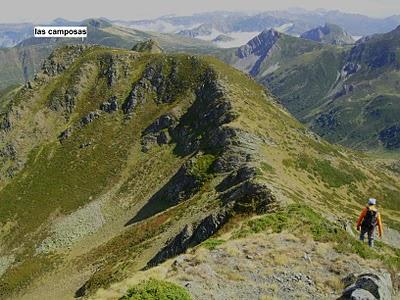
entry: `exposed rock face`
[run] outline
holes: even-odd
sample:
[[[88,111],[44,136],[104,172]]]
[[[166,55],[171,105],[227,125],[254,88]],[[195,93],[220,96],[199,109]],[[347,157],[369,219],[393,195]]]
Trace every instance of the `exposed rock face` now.
[[[81,119],[80,124],[83,126],[89,124],[95,120],[96,119],[100,117],[100,113],[96,111],[92,112],[91,112],[87,115]]]
[[[9,113],[7,113],[0,117],[2,117],[2,118],[0,122],[0,130],[6,132],[10,130],[12,125],[11,124],[10,116]]]
[[[164,52],[162,48],[157,41],[153,40],[154,39],[149,39],[149,40],[137,43],[132,49],[133,51],[149,53],[162,53]]]
[[[15,160],[17,156],[17,152],[13,144],[7,144],[4,148],[0,149],[0,159],[6,160],[10,159],[11,160]]]
[[[205,218],[197,225],[186,225],[182,231],[174,238],[170,241],[167,244],[159,253],[148,262],[147,267],[151,267],[156,265],[172,257],[185,251],[190,247],[198,244],[204,241],[216,232],[226,221],[228,217],[227,212],[221,212],[219,213],[211,214]]]
[[[338,299],[343,300],[362,300],[374,300],[379,299],[384,300],[388,300],[392,299],[392,283],[391,278],[389,273],[375,274],[371,273],[367,273],[356,276],[348,276],[346,277],[348,285],[343,292],[343,295]]]
[[[76,105],[76,97],[78,94],[78,92],[76,88],[71,88],[66,90],[63,94],[59,95],[53,95],[51,98],[49,105],[50,109],[54,110],[55,111],[63,111],[67,114],[68,114],[72,113]]]
[[[166,114],[157,119],[143,131],[141,145],[142,143],[142,152],[146,152],[154,145],[159,145],[168,144],[171,140],[170,133],[173,129],[177,122],[174,116],[170,114]]]
[[[43,73],[50,76],[55,76],[61,73],[67,69],[84,51],[91,46],[77,45],[69,45],[71,46],[66,46],[57,51],[57,50],[52,53],[49,58],[44,61],[42,68]]]
[[[110,55],[106,55],[101,62],[101,67],[103,75],[107,78],[107,82],[109,86],[111,86],[116,82],[117,78],[117,72],[116,65],[114,61],[114,58]]]
[[[262,32],[251,40],[245,45],[238,48],[236,54],[239,58],[239,61],[234,66],[239,69],[247,72],[251,75],[254,76],[258,74],[261,63],[270,55],[275,48],[276,44],[281,36],[282,34],[272,29]]]
[[[105,112],[110,113],[114,112],[118,110],[118,104],[116,96],[112,96],[109,100],[102,103],[100,107],[101,110]]]
[[[279,38],[281,34],[279,32],[272,29],[262,31],[258,36],[257,36],[252,39],[245,45],[237,49],[237,54],[240,58],[244,58],[252,54],[259,56],[265,56]]]
[[[222,201],[227,207],[231,207],[236,212],[241,213],[262,212],[266,212],[271,204],[275,203],[275,198],[270,189],[266,185],[255,182],[251,180],[247,180],[242,183],[228,190],[224,193],[220,197]]]

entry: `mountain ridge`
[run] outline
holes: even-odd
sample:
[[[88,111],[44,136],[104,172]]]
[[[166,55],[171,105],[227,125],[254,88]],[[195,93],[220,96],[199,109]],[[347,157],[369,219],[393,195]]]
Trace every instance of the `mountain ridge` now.
[[[313,134],[297,121],[272,98],[271,94],[246,75],[213,58],[180,54],[155,54],[93,46],[76,45],[59,48],[44,63],[42,72],[28,85],[15,91],[5,112],[1,114],[0,144],[2,185],[0,189],[0,214],[2,221],[0,258],[8,263],[0,281],[2,297],[31,298],[49,295],[48,285],[55,286],[50,295],[58,299],[92,295],[100,288],[105,288],[144,268],[152,266],[206,240],[237,216],[247,217],[257,213],[265,213],[291,203],[303,203],[321,212],[334,200],[342,204],[325,213],[326,218],[350,218],[362,207],[367,196],[373,194],[385,205],[385,220],[394,228],[399,228],[396,212],[399,187],[398,177],[382,166],[375,166],[365,157],[341,147],[333,146]],[[382,251],[390,258],[394,257],[389,246],[382,245]],[[348,239],[346,243],[350,249],[356,240]]]

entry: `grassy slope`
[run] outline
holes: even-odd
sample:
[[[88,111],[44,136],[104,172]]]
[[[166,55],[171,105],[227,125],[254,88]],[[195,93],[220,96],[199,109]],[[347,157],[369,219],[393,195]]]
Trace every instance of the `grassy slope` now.
[[[54,78],[44,79],[44,83],[35,85],[34,90],[23,89],[15,99],[21,101],[22,117],[8,137],[19,141],[25,135],[31,137],[22,141],[27,161],[25,168],[0,190],[0,214],[2,222],[1,237],[4,255],[10,249],[20,263],[13,266],[3,275],[1,284],[3,296],[14,293],[28,286],[34,278],[38,282],[44,276],[39,286],[25,290],[27,297],[43,295],[55,281],[61,287],[54,292],[65,298],[79,288],[72,281],[85,272],[93,273],[94,265],[97,270],[92,276],[78,279],[81,284],[88,279],[90,292],[121,279],[143,267],[165,242],[186,224],[197,220],[216,205],[214,187],[221,179],[220,175],[209,174],[201,190],[189,199],[131,226],[123,227],[161,186],[162,187],[188,157],[177,155],[173,144],[156,147],[148,153],[141,152],[139,140],[141,131],[164,112],[185,112],[193,103],[192,89],[201,83],[199,75],[208,67],[217,72],[219,81],[238,116],[229,126],[243,130],[263,141],[256,149],[257,154],[252,162],[258,169],[257,180],[270,186],[280,203],[303,202],[322,212],[325,217],[353,219],[369,195],[378,196],[384,208],[384,220],[390,221],[393,227],[399,228],[398,202],[399,184],[398,178],[382,169],[373,167],[359,155],[316,139],[266,94],[261,86],[243,74],[213,58],[200,58],[194,69],[191,56],[183,55],[170,56],[137,54],[129,51],[96,48],[88,50],[64,73]],[[151,98],[137,109],[131,119],[126,119],[121,110],[113,114],[103,114],[92,123],[74,132],[62,145],[56,140],[60,132],[96,108],[111,95],[116,95],[119,103],[123,102],[148,63],[161,64],[167,77],[173,64],[178,64],[178,86],[170,91],[175,99],[171,104],[156,104]],[[41,254],[32,259],[36,246],[52,232],[52,222],[62,220],[64,215],[72,213],[91,201],[101,201],[106,224],[96,233],[82,237],[69,249],[60,247],[52,254]],[[49,110],[48,105],[54,96],[72,86],[79,86],[76,110],[65,120],[62,113]],[[118,81],[110,88],[104,75],[104,62],[111,56],[117,61]],[[207,158],[192,171],[201,175],[209,164]],[[84,148],[79,146],[89,141],[90,145]],[[59,277],[68,273],[68,279]]]

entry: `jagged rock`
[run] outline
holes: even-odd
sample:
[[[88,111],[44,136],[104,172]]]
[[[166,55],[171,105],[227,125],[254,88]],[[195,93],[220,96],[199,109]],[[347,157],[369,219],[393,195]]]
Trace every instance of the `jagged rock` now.
[[[238,58],[244,58],[252,54],[259,56],[263,56],[267,54],[267,53],[276,42],[281,35],[279,32],[273,29],[269,29],[262,32],[257,36],[252,39],[245,45],[238,48],[237,52]]]
[[[134,85],[129,95],[122,106],[122,108],[125,114],[127,114],[132,113],[136,106],[140,103],[144,103],[146,99],[146,94],[150,93],[151,91],[149,82],[145,79],[142,78],[138,83]]]
[[[50,55],[48,59],[45,60],[42,66],[42,72],[47,75],[51,76],[55,76],[61,73],[69,67],[75,60],[77,58],[87,49],[92,46],[78,45],[68,45],[57,49]]]
[[[162,130],[170,127],[176,124],[176,119],[170,114],[166,114],[164,115],[163,115],[157,119],[143,131],[144,136],[145,135],[149,133],[156,133]]]
[[[142,136],[141,145],[142,143],[142,152],[146,152],[154,145],[160,145],[167,144],[171,141],[171,137],[167,129],[170,130],[176,124],[176,120],[171,114],[163,115],[157,119],[143,131]]]
[[[6,132],[10,130],[12,125],[11,122],[9,113],[5,113],[7,114],[4,114],[0,122],[0,130]]]
[[[251,40],[245,45],[238,48],[236,54],[239,59],[235,64],[235,67],[243,71],[244,71],[252,76],[256,76],[259,72],[260,66],[265,59],[276,49],[276,45],[282,34],[273,29],[268,29],[270,30],[265,30]]]
[[[217,191],[220,192],[224,191],[231,187],[240,183],[256,176],[257,172],[255,167],[251,167],[246,165],[235,171],[231,172],[216,188]]]
[[[49,105],[50,109],[54,110],[55,111],[64,111],[69,114],[72,113],[76,105],[76,97],[78,94],[78,90],[77,92],[76,88],[72,87],[72,88],[67,89],[64,94],[61,97],[57,96],[53,96],[50,101]]]
[[[257,149],[258,145],[262,143],[260,138],[245,131],[236,128],[224,127],[220,127],[213,132],[208,141],[208,145],[222,149],[223,149],[222,155],[216,160],[213,170],[218,173],[225,172],[229,172],[236,169],[245,163],[250,161]]]
[[[89,114],[82,118],[80,122],[81,126],[83,126],[88,124],[92,122],[99,117],[100,117],[100,113],[96,111],[92,112],[89,113]]]
[[[149,261],[146,268],[157,265],[174,256],[184,252],[190,247],[198,244],[204,241],[211,236],[227,221],[228,215],[226,211],[221,212],[212,214],[208,216],[200,222],[197,226],[192,224],[186,225],[182,231],[174,238],[168,242],[166,246]]]
[[[102,62],[103,74],[107,79],[107,83],[110,87],[111,86],[116,82],[117,78],[117,71],[115,63],[113,58],[111,55],[107,55]]]
[[[15,160],[17,155],[17,152],[14,145],[10,144],[7,144],[4,148],[0,149],[0,158],[5,159]]]
[[[363,299],[370,300],[368,299],[376,300],[374,299],[388,300],[392,299],[392,283],[391,279],[390,274],[385,272],[381,274],[376,274],[370,273],[362,274],[356,277],[351,278],[355,281],[344,289],[342,296],[338,299],[343,300]],[[348,283],[350,278],[348,277]]]
[[[343,67],[341,73],[341,77],[345,78],[357,72],[361,69],[361,66],[359,64],[352,62],[347,62]]]
[[[108,113],[114,112],[118,110],[118,104],[116,96],[112,96],[109,100],[102,103],[100,107],[101,110]]]
[[[270,205],[275,203],[276,201],[275,197],[270,190],[266,185],[247,180],[240,184],[223,193],[220,197],[221,201],[226,205],[231,208],[236,212],[244,213],[255,212],[263,212],[267,211]]]

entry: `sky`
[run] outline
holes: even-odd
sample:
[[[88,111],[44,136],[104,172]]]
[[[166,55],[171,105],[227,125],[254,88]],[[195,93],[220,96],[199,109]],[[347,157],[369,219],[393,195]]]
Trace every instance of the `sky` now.
[[[266,0],[63,0],[1,0],[0,9],[0,23],[21,22],[28,22],[43,23],[59,17],[71,20],[80,20],[93,17],[105,17],[110,19],[133,20],[158,17],[166,14],[189,15],[198,12],[221,10],[234,11],[258,11],[277,10],[298,7],[312,10],[321,8],[328,9],[336,9],[346,12],[359,13],[375,17],[384,17],[400,13],[400,0],[285,0],[274,1]]]

